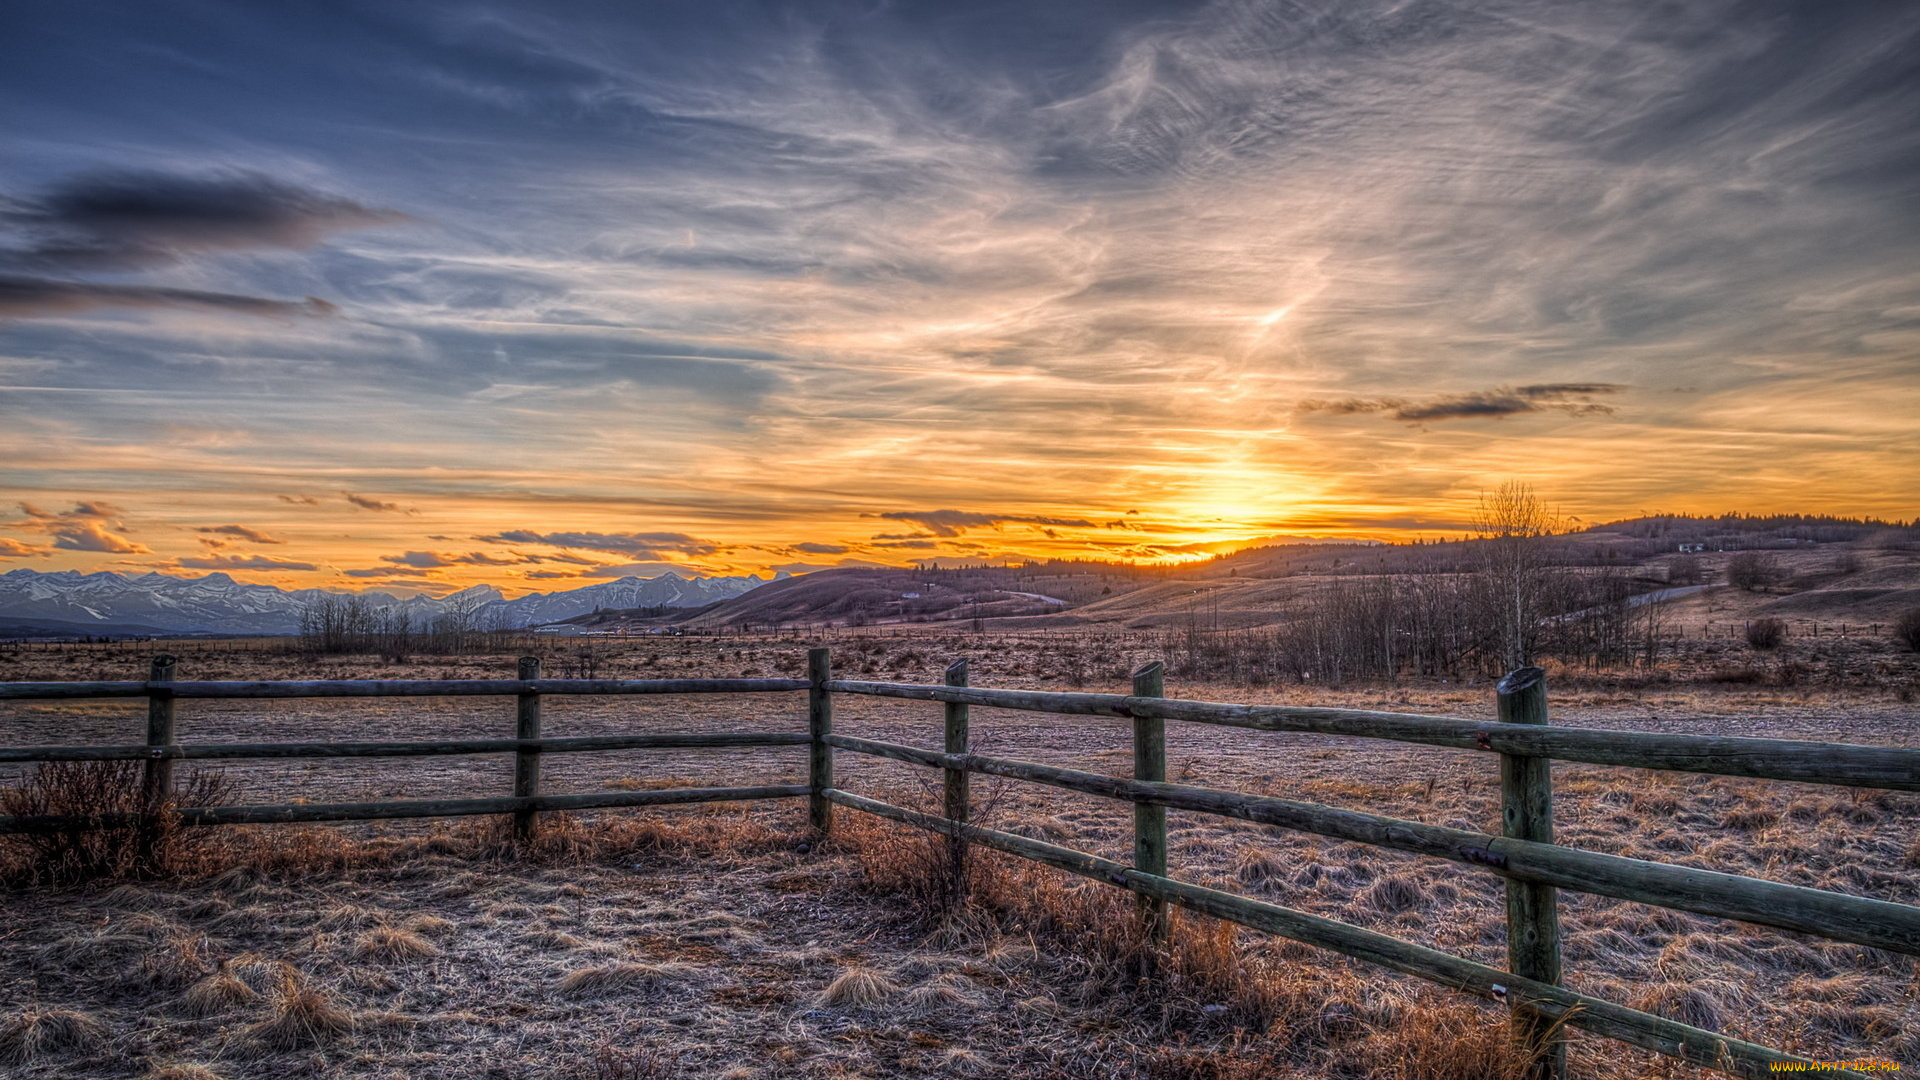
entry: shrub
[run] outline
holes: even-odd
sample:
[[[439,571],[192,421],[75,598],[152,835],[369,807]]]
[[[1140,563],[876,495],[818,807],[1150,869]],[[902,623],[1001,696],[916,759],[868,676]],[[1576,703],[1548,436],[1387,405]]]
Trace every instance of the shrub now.
[[[1704,573],[1701,561],[1697,556],[1690,554],[1682,554],[1670,560],[1667,565],[1667,581],[1669,585],[1678,586],[1700,584],[1704,578]]]
[[[186,774],[177,781],[173,797],[161,806],[148,808],[142,788],[143,764],[135,761],[46,762],[20,783],[0,790],[0,813],[23,817],[62,818],[58,828],[11,835],[0,852],[0,878],[35,884],[65,885],[118,876],[147,877],[169,874],[182,869],[208,840],[205,836],[191,837],[179,826],[178,806],[214,806],[230,801],[232,786],[222,772],[202,770]]]
[[[1757,551],[1738,552],[1730,558],[1727,571],[1729,585],[1748,591],[1756,591],[1766,588],[1779,580],[1781,573],[1778,562],[1771,554]]]
[[[1770,650],[1778,647],[1785,635],[1786,628],[1783,621],[1774,617],[1764,617],[1750,622],[1746,625],[1745,636],[1750,646],[1758,650]]]
[[[1920,652],[1920,607],[1904,612],[1896,621],[1894,627],[1894,638],[1912,651]]]

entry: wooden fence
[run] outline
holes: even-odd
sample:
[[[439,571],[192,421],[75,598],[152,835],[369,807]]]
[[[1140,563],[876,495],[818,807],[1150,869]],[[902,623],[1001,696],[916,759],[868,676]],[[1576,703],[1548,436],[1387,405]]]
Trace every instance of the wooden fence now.
[[[944,686],[833,679],[828,649],[810,650],[807,679],[543,680],[537,658],[523,658],[515,680],[175,682],[172,658],[156,658],[147,682],[0,683],[0,699],[146,698],[148,740],[133,746],[49,746],[0,749],[0,762],[142,760],[149,808],[168,805],[176,760],[516,754],[513,794],[506,797],[188,808],[176,810],[184,825],[209,825],[511,814],[520,837],[534,836],[541,811],[805,797],[813,830],[830,835],[836,805],[946,834],[959,861],[970,843],[1025,858],[1137,893],[1150,935],[1164,942],[1170,904],[1364,960],[1507,1005],[1518,1037],[1539,1054],[1536,1077],[1563,1077],[1567,1066],[1557,1026],[1574,1027],[1736,1076],[1759,1077],[1808,1060],[1569,990],[1561,982],[1557,891],[1569,889],[1920,956],[1920,908],[1698,869],[1590,852],[1553,844],[1552,760],[1920,792],[1920,750],[1833,743],[1549,727],[1544,672],[1525,667],[1499,682],[1497,722],[1364,710],[1226,704],[1164,698],[1161,664],[1137,670],[1130,695],[986,689],[968,686],[964,660],[948,669]],[[1168,808],[1218,815],[1462,863],[1506,878],[1510,961],[1506,971],[1331,919],[1169,877],[1165,814]],[[1498,836],[1297,801],[1166,782],[1164,728],[1167,720],[1242,728],[1384,739],[1497,754],[1503,793],[1503,835]],[[173,714],[177,699],[513,695],[517,701],[515,738],[398,742],[179,744]],[[543,754],[600,750],[803,745],[810,749],[806,784],[541,795],[539,763]],[[796,693],[808,694],[808,731],[786,733],[659,734],[548,738],[541,735],[540,699],[554,695]],[[1132,865],[969,823],[968,776],[976,773],[1032,782],[1135,804],[1135,844]],[[968,752],[970,706],[1132,719],[1135,777],[1127,779]],[[940,702],[945,705],[945,747],[938,751],[840,735],[833,731],[833,697],[842,694]],[[919,812],[842,790],[834,779],[835,751],[859,753],[940,769],[945,777],[943,816]],[[0,833],[73,829],[99,821],[0,816]]]

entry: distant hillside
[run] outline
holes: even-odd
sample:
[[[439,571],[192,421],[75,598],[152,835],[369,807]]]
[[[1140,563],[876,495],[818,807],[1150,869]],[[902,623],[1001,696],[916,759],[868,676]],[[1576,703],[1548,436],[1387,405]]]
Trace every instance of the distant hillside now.
[[[687,627],[806,625],[833,622],[851,626],[882,622],[966,620],[1037,614],[1063,610],[1075,600],[1039,590],[1057,579],[1046,575],[1025,575],[1019,570],[996,568],[972,570],[891,570],[848,568],[822,571],[764,585],[687,621]]]
[[[1394,545],[1371,543],[1276,543],[1184,565],[1134,566],[1072,560],[1013,567],[828,570],[762,586],[678,621],[688,629],[958,622],[1000,630],[1094,625],[1248,627],[1285,622],[1305,600],[1340,582],[1384,575],[1470,574],[1481,562],[1481,540],[1453,540]],[[1710,519],[1664,517],[1615,522],[1544,539],[1550,562],[1584,571],[1606,571],[1635,593],[1664,596],[1666,587],[1723,581],[1731,552],[1760,551],[1777,564],[1780,579],[1739,603],[1829,619],[1885,622],[1892,612],[1920,605],[1906,568],[1920,547],[1920,534],[1903,523],[1808,517],[1752,518],[1731,515]]]
[[[316,589],[288,591],[271,586],[238,582],[222,572],[190,579],[159,574],[43,572],[23,568],[0,575],[0,633],[9,636],[56,636],[152,633],[291,634],[299,631],[302,612],[320,597],[339,594]],[[647,606],[698,607],[741,594],[763,583],[760,577],[683,578],[669,573],[653,578],[628,577],[566,591],[530,594],[509,601],[492,585],[478,585],[437,599],[423,596],[402,599],[378,592],[359,593],[375,608],[404,610],[418,627],[456,611],[478,628],[513,628],[565,619],[599,609]]]

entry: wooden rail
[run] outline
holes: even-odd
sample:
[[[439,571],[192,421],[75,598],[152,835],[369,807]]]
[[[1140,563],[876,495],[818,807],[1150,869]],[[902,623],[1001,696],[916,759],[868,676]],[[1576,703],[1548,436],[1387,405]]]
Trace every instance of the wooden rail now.
[[[1133,720],[1135,776],[1125,779],[960,752],[950,740],[945,753],[825,733],[827,746],[955,772],[961,770],[1039,783],[1136,804],[1134,866],[970,824],[964,816],[937,817],[828,787],[827,800],[1066,870],[1138,893],[1149,936],[1159,933],[1169,903],[1501,1001],[1511,1009],[1516,1037],[1530,1053],[1535,1080],[1562,1080],[1567,1068],[1561,1025],[1578,1028],[1726,1073],[1758,1080],[1779,1064],[1812,1065],[1807,1059],[1562,989],[1557,890],[1564,888],[1787,929],[1920,956],[1920,908],[1697,869],[1583,851],[1553,844],[1551,760],[1920,792],[1920,750],[1738,737],[1652,734],[1550,727],[1543,671],[1523,668],[1500,681],[1498,722],[1360,710],[1240,705],[1164,698],[1151,670],[1142,669],[1130,696],[830,680],[831,692],[1065,714],[1122,716]],[[1507,883],[1510,970],[1505,972],[1334,920],[1174,880],[1164,864],[1164,816],[1140,813],[1147,805],[1209,813],[1449,860],[1503,876]],[[1300,802],[1164,782],[1164,720],[1390,740],[1498,754],[1501,767],[1504,836],[1496,836]],[[1829,1075],[1867,1075],[1840,1069]]]
[[[1404,713],[1291,706],[1259,706],[1107,694],[1043,692],[836,680],[828,688],[835,692],[1065,714],[1158,717],[1164,719],[1253,729],[1368,738],[1595,764],[1920,792],[1920,749],[1746,737],[1682,735],[1539,726]]]
[[[964,660],[948,669],[944,686],[833,679],[828,649],[813,649],[803,679],[550,680],[527,660],[514,680],[179,682],[170,657],[156,659],[148,682],[0,683],[0,700],[146,697],[149,705],[145,745],[0,748],[0,762],[142,760],[144,812],[123,820],[0,817],[0,833],[91,828],[149,820],[171,800],[174,760],[422,756],[512,753],[516,763],[513,794],[505,797],[188,808],[173,810],[186,825],[339,821],[489,814],[512,815],[518,838],[535,836],[540,812],[806,797],[815,834],[830,835],[836,805],[946,834],[957,881],[968,845],[981,845],[1135,892],[1149,943],[1165,944],[1170,904],[1338,952],[1501,1002],[1511,1008],[1517,1038],[1533,1053],[1535,1078],[1558,1080],[1566,1069],[1559,1025],[1579,1028],[1733,1075],[1758,1079],[1774,1064],[1810,1061],[1562,988],[1557,890],[1567,889],[1801,932],[1920,957],[1920,908],[1704,870],[1578,850],[1553,843],[1552,760],[1920,792],[1920,750],[1830,743],[1550,727],[1543,672],[1525,668],[1501,680],[1496,723],[1376,711],[1247,705],[1167,699],[1159,664],[1137,670],[1131,695],[999,690],[969,687]],[[1168,867],[1165,811],[1170,808],[1212,814],[1452,861],[1507,880],[1509,972],[1340,922],[1176,880]],[[1166,782],[1164,737],[1165,721],[1384,739],[1497,754],[1502,775],[1503,835],[1497,836],[1303,802]],[[174,704],[179,699],[321,698],[508,695],[516,699],[515,738],[179,745]],[[540,699],[549,694],[683,694],[807,691],[807,732],[660,733],[548,738],[541,734]],[[541,795],[539,762],[544,754],[611,750],[807,746],[807,783]],[[1132,866],[970,823],[968,777],[977,772],[1129,802],[1136,808]],[[969,752],[970,706],[1131,718],[1135,776],[1125,779]],[[944,750],[929,750],[834,733],[835,693],[942,702],[945,706]],[[943,770],[943,817],[902,808],[842,790],[835,781],[834,752],[856,752]]]
[[[166,697],[177,699],[284,699],[293,698],[515,696],[523,694],[570,695],[684,694],[781,692],[809,689],[806,680],[771,678],[732,679],[576,680],[387,680],[119,682],[0,682],[0,700]]]
[[[527,841],[537,835],[541,812],[808,797],[818,785],[774,785],[541,795],[540,760],[543,754],[637,749],[819,746],[818,738],[807,732],[743,733],[676,733],[542,738],[540,698],[547,695],[723,694],[804,691],[814,684],[792,679],[553,680],[540,678],[539,658],[523,657],[514,680],[380,680],[175,682],[173,657],[156,657],[147,682],[0,683],[0,701],[51,700],[145,697],[148,701],[147,743],[141,745],[0,747],[0,763],[142,760],[142,807],[131,823],[149,821],[172,802],[172,769],[174,761],[315,758],[444,756],[507,753],[515,755],[513,794],[506,797],[176,808],[180,824],[198,826],[423,818],[489,814],[511,814],[516,838]],[[425,697],[508,696],[516,698],[515,738],[418,740],[399,742],[337,742],[181,744],[176,741],[175,702],[182,699],[255,699]],[[121,818],[20,817],[0,815],[0,835],[129,825]],[[141,843],[154,831],[142,830]]]

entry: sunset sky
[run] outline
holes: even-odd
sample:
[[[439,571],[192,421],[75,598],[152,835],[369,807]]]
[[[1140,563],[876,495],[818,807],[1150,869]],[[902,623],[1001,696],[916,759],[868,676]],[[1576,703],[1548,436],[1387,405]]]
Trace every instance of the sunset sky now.
[[[1185,558],[1272,536],[1432,537],[1460,530],[1481,492],[1517,477],[1584,522],[1655,512],[1816,512],[1912,519],[1920,499],[1920,5],[1909,3],[1384,2],[656,3],[77,3],[14,6],[0,31],[0,569],[213,572],[285,586],[562,589],[632,573],[741,573],[947,558]]]

